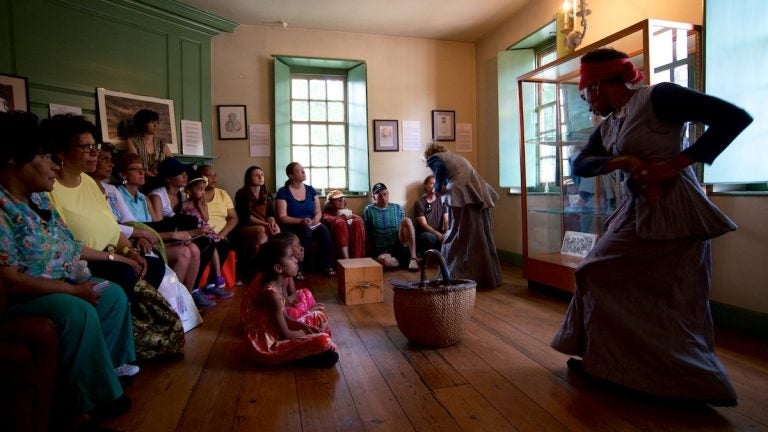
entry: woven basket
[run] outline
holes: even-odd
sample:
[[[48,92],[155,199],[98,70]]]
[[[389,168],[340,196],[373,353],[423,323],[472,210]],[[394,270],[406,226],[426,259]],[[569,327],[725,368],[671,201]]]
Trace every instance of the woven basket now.
[[[394,291],[393,306],[397,323],[404,336],[413,344],[432,347],[442,347],[452,345],[459,342],[464,332],[466,324],[470,317],[475,304],[476,284],[473,280],[455,279],[446,284],[443,280],[404,282],[392,282]]]

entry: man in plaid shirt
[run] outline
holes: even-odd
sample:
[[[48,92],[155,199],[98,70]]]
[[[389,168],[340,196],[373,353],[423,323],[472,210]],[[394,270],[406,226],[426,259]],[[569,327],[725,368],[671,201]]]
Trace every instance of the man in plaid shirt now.
[[[364,208],[362,215],[365,226],[368,243],[369,256],[375,259],[386,268],[394,268],[407,265],[409,271],[418,271],[418,265],[416,254],[415,230],[412,221],[405,214],[401,206],[389,202],[389,193],[386,186],[382,183],[376,183],[372,189],[374,202]]]

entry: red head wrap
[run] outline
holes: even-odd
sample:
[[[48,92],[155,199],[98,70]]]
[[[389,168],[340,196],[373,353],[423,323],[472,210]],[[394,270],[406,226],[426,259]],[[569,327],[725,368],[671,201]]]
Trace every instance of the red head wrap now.
[[[620,58],[609,61],[601,62],[590,62],[582,63],[580,67],[580,74],[579,91],[600,80],[618,77],[622,78],[629,83],[638,83],[644,79],[644,75],[641,70],[635,67],[628,58]]]

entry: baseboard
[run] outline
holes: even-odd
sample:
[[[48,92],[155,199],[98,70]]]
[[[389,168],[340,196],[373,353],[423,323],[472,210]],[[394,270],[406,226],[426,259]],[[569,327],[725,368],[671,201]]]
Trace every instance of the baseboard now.
[[[497,248],[497,253],[500,261],[502,262],[511,264],[518,267],[523,267],[523,258],[522,254],[519,254],[514,252],[498,249]]]
[[[768,339],[768,314],[718,302],[710,301],[710,307],[712,314],[714,323],[719,326],[731,329],[763,339]]]

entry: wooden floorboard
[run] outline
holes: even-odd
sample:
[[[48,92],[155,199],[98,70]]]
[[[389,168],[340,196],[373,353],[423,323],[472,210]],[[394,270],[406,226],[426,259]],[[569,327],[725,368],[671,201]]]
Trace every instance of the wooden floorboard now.
[[[569,374],[564,364],[568,357],[551,349],[549,343],[560,324],[568,304],[565,294],[528,289],[519,269],[503,265],[504,284],[497,289],[478,291],[475,308],[463,339],[458,344],[436,350],[410,346],[398,328],[392,308],[393,289],[385,282],[384,303],[349,306],[338,304],[335,279],[313,274],[299,286],[311,287],[318,301],[324,303],[331,320],[333,338],[339,349],[340,361],[333,369],[318,369],[294,366],[265,368],[253,364],[251,350],[238,324],[242,288],[235,288],[236,298],[222,301],[204,315],[204,324],[186,334],[185,357],[176,360],[146,364],[125,391],[134,401],[129,413],[103,425],[119,431],[291,431],[303,432],[360,431],[710,431],[768,431],[768,342],[723,329],[716,330],[717,351],[739,395],[739,406],[730,408],[668,406],[583,382]],[[399,271],[385,273],[385,280],[416,280],[419,274]]]

